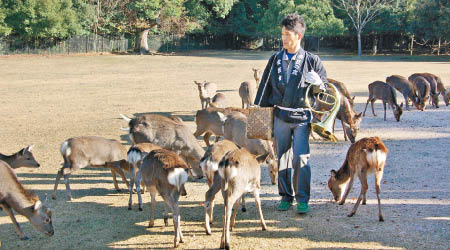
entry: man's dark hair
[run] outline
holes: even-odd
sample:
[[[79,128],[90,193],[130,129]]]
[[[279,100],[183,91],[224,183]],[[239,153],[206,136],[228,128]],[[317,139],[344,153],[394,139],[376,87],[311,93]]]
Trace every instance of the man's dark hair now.
[[[295,32],[297,34],[302,34],[303,37],[306,27],[306,25],[304,20],[301,15],[293,13],[285,16],[281,22],[281,25],[285,27],[287,30]]]

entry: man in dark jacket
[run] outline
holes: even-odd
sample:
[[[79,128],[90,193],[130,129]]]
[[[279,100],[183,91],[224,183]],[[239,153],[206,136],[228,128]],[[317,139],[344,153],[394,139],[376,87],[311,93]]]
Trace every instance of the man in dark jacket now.
[[[285,211],[289,209],[295,199],[297,203],[297,212],[303,214],[309,212],[309,206],[311,173],[309,161],[310,154],[309,143],[310,123],[312,119],[312,114],[305,104],[305,98],[314,99],[314,94],[325,90],[326,72],[318,56],[301,49],[301,43],[305,30],[305,22],[299,14],[289,14],[281,21],[283,50],[272,55],[265,69],[255,100],[255,104],[262,107],[275,107],[274,116],[274,136],[277,148],[279,172],[278,183],[279,194],[282,198],[277,210]],[[313,84],[310,96],[306,96],[306,90],[309,84]]]

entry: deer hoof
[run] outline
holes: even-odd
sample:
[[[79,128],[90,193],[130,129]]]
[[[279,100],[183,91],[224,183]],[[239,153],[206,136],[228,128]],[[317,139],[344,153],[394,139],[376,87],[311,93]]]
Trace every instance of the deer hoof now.
[[[57,199],[57,197],[55,193],[53,194],[52,195],[52,199],[55,200]]]
[[[384,220],[383,216],[379,216],[379,220],[380,222],[384,222]]]
[[[168,226],[168,218],[164,218],[164,222],[165,226]]]
[[[139,211],[143,211],[142,207],[139,207]]]
[[[73,201],[73,200],[72,196],[68,196],[67,199],[69,201]]]
[[[128,206],[128,210],[132,210],[131,206]]]
[[[23,240],[29,240],[29,237],[28,236],[24,236],[20,239]]]
[[[351,213],[346,216],[351,217],[355,214],[355,213],[351,212],[353,213]]]
[[[120,189],[116,189],[117,192],[121,193],[123,191]]]
[[[338,205],[342,205],[346,202],[344,201],[342,201],[338,203]]]

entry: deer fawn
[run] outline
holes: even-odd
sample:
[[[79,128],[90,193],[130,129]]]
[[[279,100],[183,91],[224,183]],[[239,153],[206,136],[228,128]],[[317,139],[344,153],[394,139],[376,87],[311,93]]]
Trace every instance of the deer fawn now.
[[[207,108],[212,99],[216,93],[217,87],[218,86],[214,83],[204,81],[203,83],[201,82],[194,81],[194,82],[197,86],[199,91],[199,95],[202,107],[202,109],[203,109]]]
[[[239,88],[239,96],[241,97],[242,101],[242,108],[248,108],[253,105],[253,101],[255,96],[255,92],[256,90],[255,86],[251,83],[247,81],[243,81],[245,82],[242,82]]]
[[[261,74],[262,74],[260,69],[254,68],[252,68],[253,74],[256,84],[256,87],[257,89],[261,80]]]
[[[260,190],[260,175],[261,177],[260,163],[264,161],[268,154],[256,157],[245,149],[237,149],[226,154],[219,163],[218,171],[222,180],[222,187],[221,187],[225,208],[223,229],[220,246],[221,249],[230,249],[230,232],[234,226],[240,199],[245,193],[249,192],[253,193],[260,218],[260,222],[263,230],[267,230],[267,228],[263,216],[259,194]],[[232,216],[232,211],[233,205],[235,209]]]
[[[380,81],[376,81],[368,85],[369,93],[369,97],[366,104],[363,114],[364,117],[369,102],[371,102],[372,112],[375,117],[376,115],[374,109],[374,102],[378,99],[382,100],[384,108],[384,119],[386,122],[386,102],[390,105],[394,114],[395,119],[399,122],[403,111],[402,112],[403,103],[400,105],[397,104],[396,95],[395,91],[392,86]]]
[[[163,149],[155,149],[146,156],[143,161],[140,168],[140,175],[138,175],[139,182],[141,177],[150,193],[151,197],[151,209],[149,225],[148,227],[154,227],[154,209],[156,202],[156,194],[159,193],[162,197],[165,203],[165,211],[164,220],[166,227],[168,217],[167,210],[167,206],[169,206],[173,213],[173,219],[175,235],[174,242],[174,247],[178,247],[178,243],[183,243],[184,241],[180,223],[180,213],[178,204],[179,196],[182,195],[186,195],[184,184],[188,178],[187,169],[188,171],[188,165],[183,160],[183,159],[174,152]]]
[[[210,235],[211,233],[210,224],[213,220],[214,198],[217,193],[221,188],[221,178],[218,172],[218,167],[219,163],[226,153],[238,149],[238,147],[231,141],[227,140],[223,140],[214,144],[209,147],[201,161],[200,164],[205,175],[207,179],[207,183],[209,188],[205,195],[205,226],[206,234]]]
[[[0,160],[0,208],[3,208],[10,217],[13,223],[17,233],[20,239],[25,240],[29,238],[24,234],[14,216],[13,210],[24,216],[32,223],[35,228],[49,236],[54,234],[51,217],[52,215],[50,210],[43,204],[41,202],[38,197],[31,194],[25,189],[19,181],[13,169],[5,162]]]
[[[129,184],[122,169],[115,164],[106,164],[109,162],[119,162],[126,158],[126,150],[124,146],[117,141],[112,139],[106,139],[101,137],[89,136],[84,136],[80,137],[76,137],[68,139],[61,144],[60,151],[61,154],[64,159],[63,167],[58,171],[54,187],[52,198],[56,200],[56,191],[61,177],[64,176],[68,200],[72,200],[70,184],[69,179],[72,173],[77,170],[88,166],[110,168],[113,178],[115,189],[119,192],[121,191],[117,183],[116,176],[116,172],[120,175],[128,188]],[[125,164],[127,162],[121,162]]]
[[[139,166],[147,154],[152,151],[156,149],[161,149],[161,147],[151,143],[140,143],[134,145],[128,150],[127,157],[127,161],[131,164],[131,168],[128,172],[130,173],[129,197],[128,210],[132,210],[132,202],[133,184],[136,183],[136,190],[138,197],[138,203],[139,211],[143,211],[142,206],[142,199],[141,194],[143,193],[140,188],[141,184],[137,181],[137,177],[139,170]]]
[[[10,167],[14,169],[22,167],[33,168],[39,168],[40,164],[36,161],[31,151],[35,145],[31,145],[25,148],[24,148],[12,155],[4,155],[0,153],[0,160],[2,160],[6,162]]]
[[[379,137],[369,137],[367,138],[363,138],[350,146],[345,160],[342,166],[338,171],[332,170],[331,172],[331,176],[328,182],[328,186],[332,193],[335,201],[340,205],[344,204],[347,197],[352,187],[353,182],[356,175],[359,177],[361,184],[361,192],[350,214],[348,214],[349,217],[354,216],[361,201],[364,206],[366,203],[366,193],[368,188],[367,177],[369,173],[375,173],[375,188],[378,201],[379,221],[384,221],[381,210],[380,196],[380,186],[388,151],[386,147]],[[342,194],[345,188],[345,192]]]

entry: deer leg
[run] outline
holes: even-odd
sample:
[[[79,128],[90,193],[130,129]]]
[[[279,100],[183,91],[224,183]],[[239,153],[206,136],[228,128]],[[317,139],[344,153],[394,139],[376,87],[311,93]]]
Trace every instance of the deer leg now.
[[[138,200],[138,207],[139,211],[143,211],[142,204],[143,204],[142,199],[143,190],[145,189],[145,185],[142,185],[142,192],[141,190],[142,178],[138,169],[135,169],[135,178],[134,180],[137,192]]]
[[[54,201],[57,197],[56,193],[58,185],[60,180],[63,175],[63,168],[62,168],[58,171],[54,186],[54,190],[52,195],[52,199],[54,199]]]
[[[211,224],[212,224],[213,218],[214,200],[215,196],[219,191],[221,188],[221,178],[217,171],[214,174],[214,179],[211,186],[205,195],[205,227],[206,233],[207,235],[211,235],[210,223]]]
[[[230,241],[230,225],[232,213],[232,208],[234,203],[243,195],[235,192],[230,194],[229,190],[225,193],[226,200],[225,206],[224,221],[225,219],[224,228],[222,235],[223,241],[222,239],[220,248],[223,249],[230,249],[229,243]]]
[[[237,212],[239,208],[240,199],[237,199],[235,203],[234,202],[234,207],[231,219],[230,226],[230,230],[231,232],[235,224],[235,220],[237,215]]]
[[[378,203],[379,217],[379,221],[384,221],[384,219],[382,215],[381,208],[380,193],[380,187],[381,181],[383,174],[383,170],[376,170],[375,175],[375,182],[376,192]]]
[[[384,121],[386,121],[386,103],[387,102],[383,101],[384,113]]]
[[[348,141],[346,130],[344,126],[344,123],[342,119],[341,120],[341,124],[343,129],[344,135],[344,140],[347,141]],[[334,127],[333,128],[334,130]]]
[[[135,180],[136,180],[134,172],[134,165],[133,168],[129,173],[130,185],[128,186],[129,194],[128,210],[131,210],[132,208],[132,202],[133,188]]]
[[[181,231],[180,220],[180,213],[178,203],[178,194],[174,193],[170,193],[172,194],[166,194],[162,195],[166,205],[166,207],[170,207],[173,213],[173,220],[175,236],[174,241],[174,247],[176,248],[178,245],[178,243],[183,243],[184,241],[183,236]]]
[[[368,187],[367,180],[367,174],[366,170],[362,169],[361,172],[360,174],[359,172],[359,177],[361,184],[361,192],[352,210],[348,216],[348,217],[352,217],[356,212],[359,205],[362,199],[365,195],[367,191]]]
[[[4,205],[2,206],[11,219],[16,231],[16,232],[21,240],[28,240],[29,238],[23,234],[23,232],[15,217],[13,212],[9,206],[8,205]]]
[[[73,200],[71,193],[70,183],[69,179],[71,175],[71,173],[67,173],[69,174],[64,174],[64,180],[66,188],[67,198],[69,201]]]
[[[375,100],[376,99],[371,100],[371,104],[372,112],[374,116],[378,116],[375,114],[374,108],[374,104]]]
[[[256,207],[257,207],[260,219],[261,227],[262,225],[262,230],[265,231],[267,230],[267,227],[264,220],[261,206],[260,195],[259,190],[255,190],[253,193],[253,194],[255,198]]]
[[[205,144],[209,147],[210,145],[210,138],[212,134],[211,132],[206,132],[204,135],[203,140],[204,138]]]
[[[406,110],[410,111],[408,110],[410,110],[409,105],[409,101],[408,94],[406,93],[403,94],[405,101],[406,106]]]
[[[154,226],[154,213],[156,201],[156,192],[155,187],[151,187],[149,191],[151,198],[151,209],[150,213],[149,222],[148,228],[150,228]]]
[[[366,104],[365,108],[363,112],[363,116],[365,116],[365,113],[368,105],[370,101],[370,99],[368,99],[366,103]]]
[[[343,205],[344,204],[347,197],[352,187],[354,179],[354,175],[352,173],[349,181],[349,182],[346,187],[346,189],[343,196],[342,197],[342,198],[338,204],[341,205]]]
[[[242,209],[241,207],[242,212],[246,212],[247,210],[246,209],[245,194],[244,195],[243,194],[241,198],[242,202]]]
[[[117,192],[121,192],[121,191],[118,185],[116,178],[116,173],[113,169],[109,169],[111,170],[111,173],[113,178],[113,182],[115,189]]]
[[[164,212],[164,222],[165,226],[166,226],[170,225],[168,223],[169,213],[168,215],[169,208],[167,203],[165,203]]]

